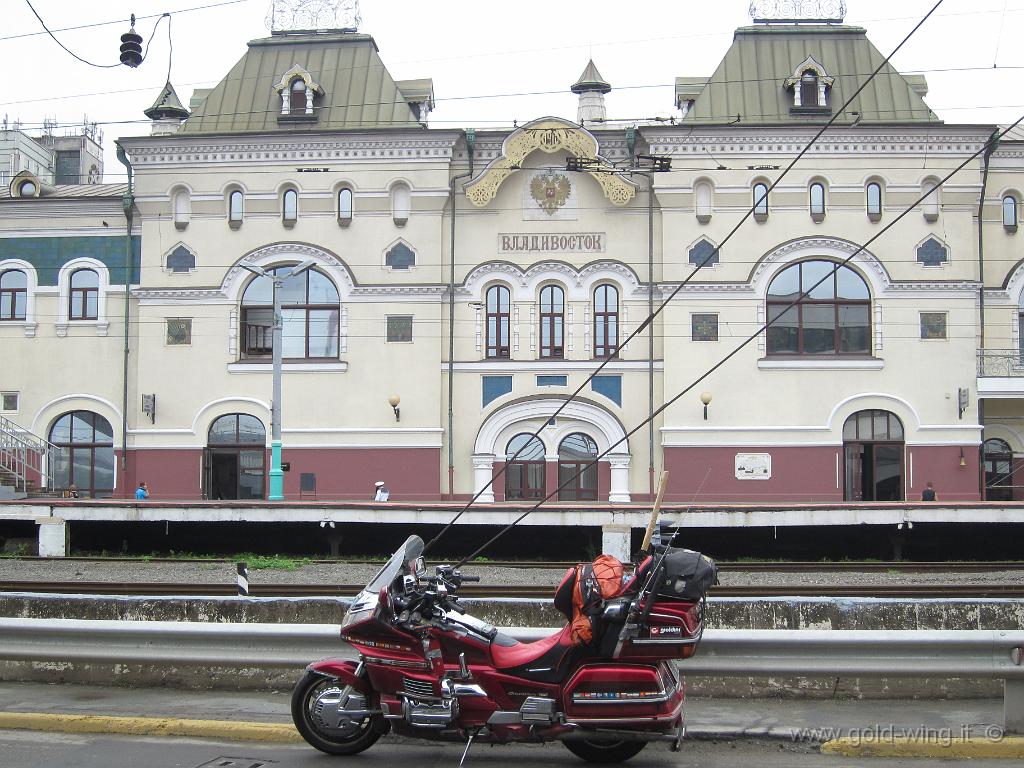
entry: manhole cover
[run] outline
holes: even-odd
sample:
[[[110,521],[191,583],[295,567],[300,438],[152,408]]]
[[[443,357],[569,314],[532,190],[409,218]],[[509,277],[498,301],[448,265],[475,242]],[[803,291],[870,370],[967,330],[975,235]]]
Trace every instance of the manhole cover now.
[[[278,761],[247,757],[221,756],[200,764],[195,768],[263,768],[274,764]]]

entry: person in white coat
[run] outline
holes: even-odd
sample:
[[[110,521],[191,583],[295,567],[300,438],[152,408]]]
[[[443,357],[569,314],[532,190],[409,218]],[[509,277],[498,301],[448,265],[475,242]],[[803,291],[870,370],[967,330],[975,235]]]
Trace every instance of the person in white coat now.
[[[388,501],[390,493],[383,481],[377,481],[375,484],[375,490],[374,501],[381,502]]]

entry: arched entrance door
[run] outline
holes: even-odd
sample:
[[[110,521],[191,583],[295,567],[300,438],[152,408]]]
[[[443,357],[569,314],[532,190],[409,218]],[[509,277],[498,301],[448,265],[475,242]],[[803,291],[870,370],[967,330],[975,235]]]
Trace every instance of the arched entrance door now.
[[[90,411],[72,411],[59,417],[50,430],[49,439],[57,448],[54,458],[54,482],[56,490],[68,490],[73,484],[81,495],[93,498],[109,497],[113,491],[115,464],[112,427],[104,417]]]
[[[559,446],[559,462],[558,479],[560,490],[558,495],[560,500],[596,500],[598,496],[598,470],[594,460],[598,455],[597,443],[584,433],[575,432],[563,439]]]
[[[219,417],[211,424],[208,435],[208,446],[204,452],[204,496],[209,499],[244,500],[264,498],[265,457],[266,435],[263,423],[253,415],[235,413]]]
[[[902,423],[897,416],[887,411],[874,409],[860,411],[850,416],[845,423],[843,432],[846,480],[844,498],[848,501],[898,501],[903,499],[903,472],[904,432]]]
[[[543,442],[538,438],[522,432],[511,439],[506,449],[506,473],[505,500],[530,499],[541,499],[545,497],[545,450]]]
[[[983,453],[985,476],[985,499],[995,501],[1013,501],[1013,455],[1009,444],[1004,440],[997,438],[986,439],[983,445]]]

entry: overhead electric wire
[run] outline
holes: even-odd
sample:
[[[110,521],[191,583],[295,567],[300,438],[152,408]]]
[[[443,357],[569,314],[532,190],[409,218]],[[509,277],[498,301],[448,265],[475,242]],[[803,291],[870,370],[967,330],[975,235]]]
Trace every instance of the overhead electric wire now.
[[[849,96],[845,102],[768,187],[763,199],[769,194],[856,98],[888,64],[890,60],[922,26],[945,0],[938,0],[901,41],[891,53],[885,57],[871,75]],[[424,554],[466,513],[485,491],[493,485],[496,479],[506,472],[508,467],[515,459],[533,440],[537,439],[550,420],[556,418],[608,364],[610,357],[602,362],[586,380],[556,409],[555,413],[542,421],[541,425],[503,466],[469,501],[425,546]],[[620,349],[646,329],[682,289],[721,249],[753,214],[758,205],[757,200],[723,240],[659,305],[621,344]],[[511,523],[472,555],[462,561],[461,565],[484,549],[551,497],[550,493],[542,501]],[[644,426],[667,406],[663,405],[640,425]],[[566,484],[575,481],[574,477],[567,480]],[[710,370],[718,369],[720,363]],[[582,473],[582,468],[575,476]],[[649,184],[653,183],[649,177]]]
[[[567,479],[469,555],[465,556],[455,567],[461,567],[478,556],[514,526],[576,480],[579,476],[592,467],[596,467],[599,461],[662,413],[735,356],[791,310],[796,307],[818,287],[835,275],[840,268],[846,265],[859,253],[884,234],[950,178],[983,153],[991,142],[996,141],[1011,129],[1024,121],[1023,114],[1009,128],[992,137],[989,142],[941,180],[939,185],[921,195],[914,203],[842,261],[837,262],[831,271],[805,290],[773,319],[769,319],[730,352],[670,399],[665,402],[650,415],[584,466],[580,467],[574,476]],[[506,466],[513,461],[514,457],[506,461]]]

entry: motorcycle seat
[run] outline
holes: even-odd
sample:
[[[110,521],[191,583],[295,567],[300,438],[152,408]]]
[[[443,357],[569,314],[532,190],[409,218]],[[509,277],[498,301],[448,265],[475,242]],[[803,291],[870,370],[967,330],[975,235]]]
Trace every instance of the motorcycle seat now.
[[[523,643],[517,642],[511,645],[500,645],[493,642],[490,647],[492,660],[496,669],[505,670],[529,665],[539,662],[549,666],[546,662],[556,658],[560,658],[572,645],[570,634],[570,625],[565,626],[548,637],[529,643]]]

